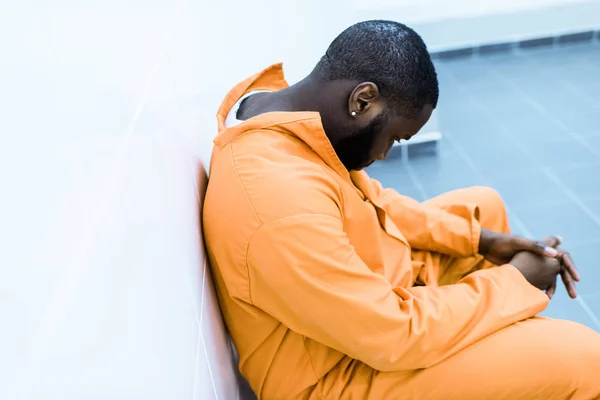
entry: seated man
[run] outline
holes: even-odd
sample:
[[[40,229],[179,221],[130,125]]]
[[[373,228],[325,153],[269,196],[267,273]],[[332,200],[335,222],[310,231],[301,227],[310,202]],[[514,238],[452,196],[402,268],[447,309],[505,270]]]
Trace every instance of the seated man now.
[[[502,199],[489,188],[474,188],[452,192],[422,204],[383,187],[361,170],[376,160],[384,159],[395,141],[408,140],[427,122],[438,100],[438,84],[434,67],[422,39],[409,27],[390,21],[366,21],[348,28],[334,40],[309,77],[288,88],[280,65],[274,65],[238,85],[228,94],[218,112],[219,133],[216,138],[204,211],[205,238],[224,317],[240,357],[240,369],[260,399],[460,399],[600,399],[600,335],[576,323],[536,317],[547,305],[560,275],[572,298],[576,295],[573,282],[579,279],[569,255],[558,247],[560,239],[552,238],[539,242],[511,235]]]

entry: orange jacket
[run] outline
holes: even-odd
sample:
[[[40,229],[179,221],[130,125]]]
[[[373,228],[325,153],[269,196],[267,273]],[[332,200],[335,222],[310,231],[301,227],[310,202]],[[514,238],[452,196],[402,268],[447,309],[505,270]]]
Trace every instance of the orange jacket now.
[[[457,205],[445,210],[418,202],[383,187],[364,172],[348,172],[340,162],[323,130],[318,112],[279,112],[263,114],[226,130],[223,124],[228,111],[243,94],[255,90],[279,90],[286,87],[281,65],[274,65],[238,85],[229,93],[218,112],[219,134],[215,141],[204,211],[205,238],[225,320],[240,355],[240,369],[255,391],[266,398],[290,398],[315,384],[344,357],[356,358],[377,370],[396,371],[428,367],[446,358],[486,335],[541,311],[549,301],[543,293],[529,284],[515,268],[508,266],[473,272],[458,284],[440,287],[413,287],[416,272],[421,266],[411,260],[411,248],[465,257],[477,252],[480,232],[477,206],[470,204]]]

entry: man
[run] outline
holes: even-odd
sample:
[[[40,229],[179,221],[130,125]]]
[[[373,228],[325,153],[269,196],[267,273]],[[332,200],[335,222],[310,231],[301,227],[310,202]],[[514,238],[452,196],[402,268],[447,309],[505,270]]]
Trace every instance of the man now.
[[[239,84],[229,93],[218,112],[219,134],[216,138],[204,211],[205,238],[224,317],[240,357],[240,370],[261,399],[600,399],[600,335],[579,324],[536,317],[547,305],[560,275],[571,297],[576,297],[574,282],[580,279],[568,254],[559,248],[558,237],[538,242],[510,235],[503,202],[493,189],[475,188],[452,192],[422,204],[383,187],[361,170],[375,160],[385,159],[394,141],[411,139],[427,121],[438,101],[438,82],[424,42],[413,30],[397,22],[369,21],[353,25],[336,38],[308,78],[288,88],[280,65],[275,65]]]

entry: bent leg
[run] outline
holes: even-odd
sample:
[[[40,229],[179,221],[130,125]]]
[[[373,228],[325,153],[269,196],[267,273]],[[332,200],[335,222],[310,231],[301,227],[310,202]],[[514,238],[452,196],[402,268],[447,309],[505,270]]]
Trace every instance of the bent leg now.
[[[461,189],[448,192],[427,201],[424,203],[432,204],[442,208],[446,208],[451,205],[469,203],[478,205],[479,210],[479,221],[482,227],[489,230],[501,233],[510,233],[510,229],[504,201],[498,192],[493,189],[486,187],[470,187],[472,188]]]
[[[359,364],[352,374],[354,378],[348,381],[341,399],[408,399],[449,400],[518,400],[563,400],[567,399],[578,400],[600,399],[600,335],[585,326],[571,322],[536,317],[512,325],[486,337],[436,365],[426,369],[407,372],[378,372],[363,364]]]
[[[509,224],[504,202],[499,194],[495,190],[485,187],[473,187],[465,189],[456,190],[441,195],[425,202],[444,208],[454,204],[472,203],[477,205],[479,210],[479,221],[482,228],[501,233],[510,233]],[[478,255],[460,259],[440,254],[420,251],[413,251],[412,260],[423,262],[424,266],[417,278],[417,284],[431,286],[452,284],[457,282],[465,276],[477,270],[495,266]]]

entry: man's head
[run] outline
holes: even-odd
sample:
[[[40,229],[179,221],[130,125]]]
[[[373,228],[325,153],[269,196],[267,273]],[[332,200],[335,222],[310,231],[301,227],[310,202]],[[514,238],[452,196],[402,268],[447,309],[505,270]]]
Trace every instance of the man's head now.
[[[406,140],[416,134],[428,120],[438,101],[438,83],[436,73],[425,44],[416,32],[402,24],[390,21],[365,21],[349,27],[334,40],[311,74],[313,78],[323,82],[324,95],[328,104],[321,113],[324,128],[343,164],[350,170],[362,169],[377,159],[384,159],[395,141]]]

